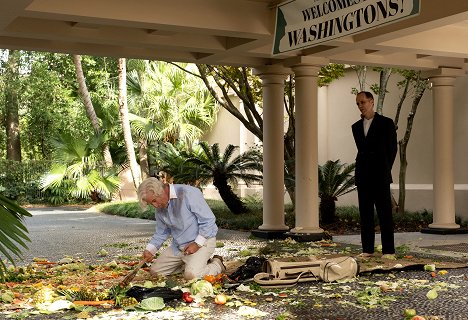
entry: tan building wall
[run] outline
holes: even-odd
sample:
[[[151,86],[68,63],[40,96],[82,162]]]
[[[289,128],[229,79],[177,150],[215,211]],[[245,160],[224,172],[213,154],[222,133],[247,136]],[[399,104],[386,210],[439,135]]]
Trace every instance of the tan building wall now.
[[[223,151],[227,145],[231,144],[234,145],[239,146],[241,141],[241,137],[240,135],[242,124],[224,108],[220,108],[220,109],[217,115],[217,124],[213,127],[212,131],[206,134],[202,139],[208,141],[210,144],[219,143],[220,150]],[[233,102],[239,104],[239,99],[233,99]]]
[[[241,154],[258,143],[259,139],[254,136],[251,132],[246,129],[242,123],[225,109],[221,107],[217,117],[217,124],[213,127],[212,131],[206,134],[202,139],[208,141],[210,144],[219,143],[220,151],[223,152],[226,146],[230,144],[237,146],[239,146],[239,151]],[[237,189],[235,191],[239,196],[244,197],[252,196],[253,197],[261,198],[262,196],[263,189],[261,185],[252,185],[248,187],[244,184],[240,182]],[[213,185],[211,185],[204,188],[203,192],[206,197],[212,199],[220,199],[219,193]],[[241,105],[242,102],[236,97],[232,97],[233,102],[237,102],[235,105],[239,106],[239,109],[242,110]]]
[[[433,202],[432,196],[433,166],[433,115],[432,93],[429,88],[424,95],[418,107],[414,120],[413,128],[407,150],[406,195],[405,207],[409,210],[432,210]],[[350,126],[360,118],[351,89],[358,86],[357,78],[354,72],[350,70],[345,77],[332,83],[327,89],[328,104],[321,103],[319,99],[319,108],[326,108],[329,116],[326,124],[328,128],[328,137],[319,136],[328,141],[327,150],[320,150],[319,153],[327,153],[329,159],[334,160],[339,159],[343,162],[350,163],[354,161],[356,150]],[[456,201],[456,215],[468,220],[468,156],[466,145],[468,138],[468,96],[465,89],[468,85],[468,77],[458,78],[455,89],[456,117],[454,121],[455,179]],[[384,115],[394,119],[400,95],[400,91],[395,84],[402,78],[394,74],[390,79],[383,110]],[[408,97],[401,112],[398,124],[398,140],[402,139],[406,129],[408,116],[411,106],[411,101]],[[398,199],[398,187],[400,162],[398,153],[393,170],[393,177],[394,183],[392,187],[395,198]],[[355,192],[339,198],[338,205],[357,204],[357,196]],[[367,77],[368,88],[372,83],[378,83],[378,73],[370,72]],[[319,123],[319,128],[323,124]]]
[[[114,196],[113,200],[120,201],[128,201],[137,200],[137,195],[135,187],[133,181],[132,174],[130,168],[126,168],[119,173],[120,183],[120,191]]]
[[[356,153],[356,149],[351,131],[351,125],[359,119],[359,112],[355,103],[355,97],[351,92],[352,88],[359,88],[355,71],[349,70],[344,77],[331,83],[328,87],[319,88],[318,98],[319,102],[318,119],[319,149],[318,158],[320,165],[329,160],[340,159],[342,163],[353,163]],[[433,178],[433,143],[432,92],[428,88],[421,101],[417,110],[409,144],[407,149],[406,196],[406,210],[432,210],[433,204],[432,184]],[[468,94],[464,88],[468,88],[468,76],[457,79],[455,90],[455,111],[454,130],[456,210],[456,214],[468,221],[468,154],[466,145],[468,141]],[[205,137],[211,143],[219,142],[222,148],[230,143],[235,145],[246,146],[254,144],[256,140],[251,133],[247,131],[239,121],[222,108],[218,117],[218,123],[210,134]],[[387,90],[383,111],[384,115],[394,119],[400,95],[400,90],[396,85],[402,78],[396,74],[391,76]],[[402,109],[398,125],[398,140],[403,137],[407,124],[407,117],[411,107],[410,97],[408,97]],[[398,153],[393,170],[393,183],[392,188],[395,198],[398,199],[399,154]],[[339,198],[338,205],[357,205],[357,196],[356,191]],[[262,193],[259,187],[251,189],[240,186],[238,193],[243,196],[254,194],[261,197]],[[378,82],[378,73],[369,70],[366,83],[368,88],[373,84]],[[218,198],[217,191],[209,186],[205,191],[207,197]],[[286,192],[284,200],[288,201]]]

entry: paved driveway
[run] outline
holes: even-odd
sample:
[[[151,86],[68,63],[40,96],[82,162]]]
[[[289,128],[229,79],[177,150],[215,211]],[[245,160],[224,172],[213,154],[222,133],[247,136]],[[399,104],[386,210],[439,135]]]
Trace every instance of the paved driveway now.
[[[111,259],[116,255],[140,254],[154,231],[155,221],[128,218],[87,211],[80,208],[60,208],[33,208],[28,210],[34,216],[25,220],[31,242],[28,246],[30,250],[24,253],[24,263],[28,263],[35,257],[47,258],[51,261],[57,261],[67,256],[71,256],[90,262],[103,259],[98,253],[101,249],[105,249],[109,254],[104,259]]]
[[[46,258],[50,261],[57,261],[68,256],[79,258],[84,262],[92,263],[112,260],[120,256],[132,256],[139,257],[153,234],[155,226],[155,221],[116,216],[90,211],[82,208],[68,207],[58,207],[56,208],[32,208],[27,210],[34,216],[25,220],[31,242],[28,246],[29,250],[24,253],[24,261],[18,264],[29,264],[33,258]],[[233,246],[237,247],[248,246],[252,240],[248,239],[250,233],[220,229],[217,240],[229,240],[223,249],[219,248],[218,251],[222,250],[224,255],[229,255],[229,248]],[[102,248],[109,254],[104,257],[98,254]]]

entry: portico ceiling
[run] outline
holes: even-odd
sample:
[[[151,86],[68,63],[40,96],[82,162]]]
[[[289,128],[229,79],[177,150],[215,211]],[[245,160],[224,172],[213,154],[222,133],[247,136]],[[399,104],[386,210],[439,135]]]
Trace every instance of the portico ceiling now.
[[[32,50],[120,57],[213,64],[257,66],[281,63],[285,60],[299,56],[323,58],[330,62],[352,64],[381,65],[427,69],[442,67],[468,69],[468,0],[422,0],[420,15],[375,29],[336,40],[306,49],[275,56],[271,55],[275,23],[276,5],[282,1],[270,0],[62,0],[0,0],[0,48]]]

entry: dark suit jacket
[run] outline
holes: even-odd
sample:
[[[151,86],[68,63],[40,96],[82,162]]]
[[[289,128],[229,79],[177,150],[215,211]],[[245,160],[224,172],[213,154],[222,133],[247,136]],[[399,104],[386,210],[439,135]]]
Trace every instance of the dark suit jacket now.
[[[393,182],[392,178],[391,171],[397,152],[397,139],[395,126],[393,120],[387,117],[375,113],[374,117],[368,131],[367,136],[364,135],[363,122],[363,118],[352,125],[352,130],[354,138],[358,151],[356,158],[355,177],[356,186],[366,183],[374,184],[379,183],[389,184]]]

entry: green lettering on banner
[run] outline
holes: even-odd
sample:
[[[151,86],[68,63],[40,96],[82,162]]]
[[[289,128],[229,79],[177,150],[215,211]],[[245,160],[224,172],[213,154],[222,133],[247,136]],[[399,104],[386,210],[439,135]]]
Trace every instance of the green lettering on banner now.
[[[273,54],[302,49],[345,36],[361,32],[417,15],[420,11],[420,0],[290,0],[277,6],[276,26],[273,50]]]

